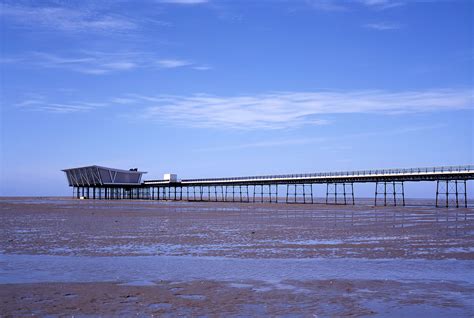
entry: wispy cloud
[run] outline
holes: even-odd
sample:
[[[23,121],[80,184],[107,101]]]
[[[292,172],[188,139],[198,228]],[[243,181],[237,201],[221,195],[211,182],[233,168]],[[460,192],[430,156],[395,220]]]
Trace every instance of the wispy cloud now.
[[[158,0],[158,2],[163,3],[175,4],[186,5],[192,5],[208,3],[210,1],[208,0]]]
[[[318,10],[327,11],[343,11],[347,10],[347,6],[342,3],[343,2],[338,2],[330,0],[307,0],[306,2],[313,8]]]
[[[89,74],[99,75],[119,71],[125,71],[133,69],[139,66],[134,60],[139,60],[140,57],[132,53],[115,53],[111,54],[102,52],[83,52],[75,56],[68,57],[64,57],[47,53],[39,52],[35,52],[31,55],[32,59],[27,59],[34,65],[47,68],[59,68]]]
[[[204,71],[212,70],[212,67],[205,65],[198,66],[200,65],[196,66],[191,67],[195,70]]]
[[[81,112],[87,112],[99,107],[107,106],[107,104],[103,103],[74,102],[68,103],[52,103],[48,102],[44,99],[29,99],[15,105],[16,106],[24,110],[35,111],[64,114],[74,113]]]
[[[404,5],[404,1],[388,0],[361,0],[345,1],[323,0],[306,0],[306,3],[315,9],[323,11],[349,11],[353,8],[358,6],[362,6],[371,9],[380,10],[384,10],[393,8],[398,7]]]
[[[254,148],[266,148],[286,146],[295,145],[300,145],[317,143],[326,141],[328,139],[324,137],[318,137],[314,138],[298,138],[290,139],[268,140],[260,141],[248,143],[244,143],[232,145],[228,145],[211,147],[206,147],[195,149],[195,151],[221,151],[238,150]]]
[[[364,132],[352,134],[348,134],[336,136],[314,137],[302,137],[286,139],[266,140],[238,144],[209,147],[205,147],[194,149],[194,151],[221,151],[238,150],[256,148],[271,148],[275,147],[314,144],[326,144],[326,146],[320,146],[319,149],[326,151],[344,151],[352,149],[352,147],[347,145],[341,146],[338,141],[350,139],[356,139],[367,138],[375,136],[390,136],[414,133],[422,131],[439,129],[447,126],[443,124],[436,124],[434,125],[416,126],[418,127],[409,126],[388,130]]]
[[[116,72],[128,71],[140,68],[152,69],[185,67],[196,70],[207,70],[212,69],[208,66],[198,64],[191,61],[178,59],[160,59],[151,54],[140,52],[119,52],[111,53],[95,51],[83,51],[67,56],[63,56],[42,52],[33,52],[22,56],[9,58],[5,57],[0,63],[8,64],[12,64],[16,63],[22,67],[29,66],[63,69],[71,71],[94,75],[101,75]]]
[[[382,10],[387,9],[398,7],[404,5],[404,2],[400,1],[392,0],[359,0],[359,2],[368,7],[369,7]]]
[[[401,27],[401,25],[400,24],[384,22],[379,22],[381,23],[372,23],[364,25],[367,28],[379,31],[383,31],[400,29]]]
[[[109,105],[109,103],[103,102],[76,101],[64,102],[50,102],[46,96],[39,94],[28,94],[24,100],[14,105],[16,107],[22,110],[27,111],[34,111],[64,114],[83,112],[88,112],[96,109],[105,107]]]
[[[394,92],[375,90],[298,92],[278,92],[263,94],[236,96],[221,96],[202,94],[180,96],[174,95],[151,95],[129,94],[109,99],[105,102],[86,103],[82,102],[46,103],[44,99],[27,100],[17,106],[29,109],[60,112],[89,111],[101,107],[117,105],[129,105],[138,106],[126,112],[128,117],[171,125],[181,125],[187,127],[199,127],[225,129],[278,129],[296,127],[307,125],[321,125],[330,124],[336,115],[351,114],[368,114],[393,115],[473,109],[474,93],[473,89],[434,89],[410,91]]]
[[[158,60],[157,63],[160,67],[165,68],[177,68],[192,65],[193,63],[189,61],[185,60],[173,59],[161,59],[163,60]]]
[[[168,123],[170,122],[193,127],[208,127],[238,129],[275,129],[293,127],[305,125],[320,125],[329,123],[326,116],[331,115],[356,113],[375,114],[402,114],[465,109],[473,107],[473,91],[469,89],[432,90],[399,92],[391,92],[374,90],[360,91],[280,92],[259,95],[237,96],[219,96],[200,94],[188,96],[169,96],[165,95],[153,96],[133,95],[137,102],[145,103],[145,108],[138,116],[145,119]]]
[[[116,97],[118,98],[113,98],[111,99],[111,103],[120,104],[135,104],[137,101],[134,99],[130,98]]]
[[[12,64],[17,63],[22,61],[22,59],[18,58],[10,58],[0,57],[0,64]]]
[[[12,4],[4,3],[0,11],[0,15],[6,23],[25,26],[40,27],[66,31],[116,31],[136,29],[137,25],[133,21],[124,17],[124,16],[98,12],[98,11],[76,8],[60,6],[29,6],[18,4]]]
[[[171,69],[176,68],[188,67],[195,70],[204,71],[210,70],[213,68],[207,65],[200,65],[188,60],[174,59],[161,59],[156,62],[159,67],[162,68],[167,68]]]

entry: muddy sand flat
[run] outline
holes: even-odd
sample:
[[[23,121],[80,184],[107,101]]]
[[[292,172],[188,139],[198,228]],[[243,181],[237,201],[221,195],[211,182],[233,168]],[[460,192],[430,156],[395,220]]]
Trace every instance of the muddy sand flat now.
[[[116,201],[99,201],[52,198],[1,198],[0,203],[0,253],[1,313],[6,316],[82,315],[125,316],[136,314],[147,316],[294,316],[298,317],[329,316],[445,316],[472,317],[474,313],[474,208],[435,209],[426,201],[412,201],[408,207],[373,207],[362,202],[355,206],[348,206],[182,202]]]

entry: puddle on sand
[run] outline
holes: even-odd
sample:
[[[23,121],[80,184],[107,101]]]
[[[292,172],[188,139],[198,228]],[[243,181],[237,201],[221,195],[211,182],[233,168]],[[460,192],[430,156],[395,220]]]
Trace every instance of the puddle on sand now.
[[[183,299],[192,300],[205,300],[206,298],[206,297],[202,295],[198,295],[192,294],[194,295],[178,295],[176,296]]]
[[[120,284],[118,285],[129,286],[153,286],[157,285],[153,282],[145,280],[134,280],[136,281],[132,281]]]
[[[155,303],[148,305],[148,308],[155,310],[167,310],[172,308],[172,305],[168,303]]]
[[[459,309],[452,306],[434,306],[427,304],[405,304],[401,307],[399,304],[383,301],[375,300],[365,301],[364,306],[368,307],[379,316],[384,317],[404,317],[408,318],[429,317],[433,318],[456,317],[466,317],[466,309],[461,307]],[[472,305],[468,307],[474,307]]]
[[[238,288],[251,288],[254,286],[250,284],[240,283],[231,283],[230,282],[229,287]]]
[[[324,259],[320,258],[310,259],[247,259],[208,257],[170,256],[125,256],[103,257],[71,256],[33,255],[0,254],[0,283],[83,282],[150,282],[162,280],[175,281],[187,281],[199,279],[229,281],[246,281],[257,280],[275,282],[291,279],[296,280],[351,279],[372,279],[405,281],[409,280],[446,281],[458,281],[474,285],[474,276],[469,274],[474,271],[474,262],[459,260],[390,259]]]
[[[274,245],[276,244],[295,245],[337,245],[345,243],[341,240],[336,240],[318,239],[319,240],[310,239],[308,240],[293,240],[295,241],[289,240],[261,240],[258,242],[266,243],[270,243]]]

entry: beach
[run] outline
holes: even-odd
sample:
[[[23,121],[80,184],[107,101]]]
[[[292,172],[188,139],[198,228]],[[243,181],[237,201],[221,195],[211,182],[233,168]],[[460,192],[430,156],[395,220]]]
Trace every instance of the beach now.
[[[169,316],[277,316],[299,317],[356,316],[412,317],[421,315],[469,317],[474,314],[474,307],[471,303],[474,296],[474,208],[434,208],[430,200],[407,200],[406,207],[374,207],[369,200],[361,200],[352,205],[244,203],[73,200],[68,198],[1,198],[0,202],[1,270],[0,281],[1,285],[2,314],[6,316],[36,315]]]

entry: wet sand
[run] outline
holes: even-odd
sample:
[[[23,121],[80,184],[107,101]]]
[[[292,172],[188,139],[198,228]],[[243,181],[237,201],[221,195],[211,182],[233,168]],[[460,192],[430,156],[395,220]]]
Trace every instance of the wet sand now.
[[[299,317],[328,316],[449,316],[472,317],[474,313],[470,300],[474,299],[474,208],[435,209],[429,201],[408,201],[409,207],[374,207],[362,202],[355,206],[185,202],[99,201],[52,198],[0,198],[0,253],[1,313],[6,316],[37,315],[128,315],[243,316],[295,316]]]
[[[277,286],[266,282],[250,281],[234,283],[207,280],[203,281],[173,282],[159,281],[147,286],[132,286],[114,283],[63,283],[2,285],[0,292],[3,313],[8,316],[31,315],[39,316],[48,315],[75,315],[140,316],[208,316],[215,317],[282,316],[286,317],[373,316],[413,317],[417,316],[428,317],[468,317],[472,315],[472,305],[469,309],[469,299],[464,295],[473,295],[472,287],[445,282],[435,283],[404,283],[392,281],[366,280],[283,281]]]

